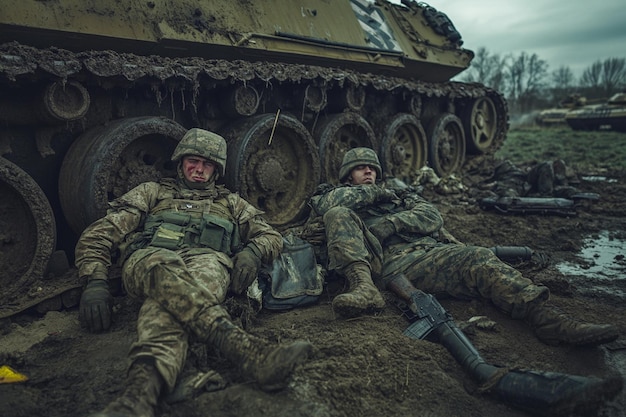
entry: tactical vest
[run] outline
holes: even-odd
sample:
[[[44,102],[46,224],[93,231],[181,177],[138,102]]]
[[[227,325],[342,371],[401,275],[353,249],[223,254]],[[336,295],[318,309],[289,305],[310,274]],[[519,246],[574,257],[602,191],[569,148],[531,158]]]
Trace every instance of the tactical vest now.
[[[126,257],[136,250],[150,246],[173,250],[202,247],[210,248],[231,256],[240,249],[240,239],[238,225],[234,222],[226,199],[219,199],[215,201],[201,201],[174,199],[161,200],[146,218],[143,230],[129,247]]]

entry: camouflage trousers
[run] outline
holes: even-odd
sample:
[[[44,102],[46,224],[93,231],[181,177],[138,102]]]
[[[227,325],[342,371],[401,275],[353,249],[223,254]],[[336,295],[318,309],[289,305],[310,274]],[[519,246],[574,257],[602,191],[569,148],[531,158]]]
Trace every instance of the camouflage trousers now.
[[[404,273],[416,287],[427,293],[438,294],[447,294],[455,298],[464,299],[482,298],[491,300],[496,307],[517,319],[525,318],[529,305],[549,299],[549,291],[547,287],[534,284],[530,279],[523,277],[519,271],[498,259],[492,251],[482,247],[434,243],[426,246],[406,243],[396,245],[386,248],[383,269],[383,278],[388,278],[398,273]]]
[[[224,254],[203,248],[185,249],[175,251],[159,248],[149,247],[135,251],[125,263],[122,270],[122,278],[126,291],[133,297],[143,301],[138,318],[137,326],[138,340],[131,346],[130,355],[131,362],[142,356],[148,356],[155,359],[157,367],[170,390],[174,387],[176,380],[184,365],[187,353],[189,332],[193,332],[200,340],[206,340],[212,324],[218,317],[228,317],[228,313],[221,305],[225,298],[230,282],[230,272],[232,265],[230,258]]]
[[[326,212],[323,218],[325,230],[327,257],[327,268],[331,271],[336,271],[342,275],[345,268],[351,264],[358,261],[363,262],[369,265],[374,276],[380,275],[382,266],[382,249],[378,240],[374,237],[358,215],[350,209],[342,207],[335,207]]]

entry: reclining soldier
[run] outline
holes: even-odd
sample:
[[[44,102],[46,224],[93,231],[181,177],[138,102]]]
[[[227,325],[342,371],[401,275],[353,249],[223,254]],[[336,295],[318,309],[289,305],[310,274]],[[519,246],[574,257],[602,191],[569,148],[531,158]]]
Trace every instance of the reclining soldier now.
[[[526,172],[513,164],[508,160],[503,160],[495,166],[493,177],[489,181],[484,187],[499,196],[512,197],[549,197],[570,198],[574,195],[579,193],[580,191],[572,185],[572,179],[576,182],[575,175],[571,173],[568,176],[569,169],[565,164],[563,160],[545,161],[539,163],[535,165]]]
[[[128,294],[142,301],[137,323],[138,339],[131,347],[129,369],[124,392],[96,416],[153,416],[161,395],[172,390],[184,364],[190,334],[214,348],[239,367],[242,376],[259,384],[260,388],[268,391],[283,387],[296,365],[307,358],[312,348],[308,342],[296,341],[286,345],[274,345],[250,334],[234,324],[222,304],[229,289],[240,294],[248,288],[263,263],[271,263],[282,249],[282,237],[260,217],[262,213],[236,194],[217,184],[216,180],[225,173],[226,143],[222,137],[209,131],[193,128],[186,133],[173,152],[172,160],[178,162],[178,178],[144,183],[112,202],[106,216],[96,221],[84,231],[76,247],[76,265],[86,285],[80,304],[80,320],[92,333],[107,330],[111,324],[111,295],[107,283],[112,251],[119,247],[121,254],[123,284]]]
[[[302,232],[302,237],[314,244],[321,244],[320,262],[338,275],[347,278],[350,290],[335,297],[332,304],[337,313],[350,317],[384,308],[384,301],[373,279],[383,287],[386,280],[400,273],[410,279],[415,287],[427,293],[449,295],[459,299],[485,298],[491,300],[495,306],[515,319],[523,319],[533,328],[537,337],[547,344],[597,345],[615,340],[618,336],[617,327],[607,324],[591,324],[573,319],[549,303],[550,296],[548,287],[535,284],[517,270],[498,259],[491,249],[445,242],[442,216],[435,207],[414,192],[397,194],[381,182],[382,170],[377,154],[369,148],[354,148],[345,153],[339,174],[341,185],[320,187],[320,192],[311,198],[312,215]]]

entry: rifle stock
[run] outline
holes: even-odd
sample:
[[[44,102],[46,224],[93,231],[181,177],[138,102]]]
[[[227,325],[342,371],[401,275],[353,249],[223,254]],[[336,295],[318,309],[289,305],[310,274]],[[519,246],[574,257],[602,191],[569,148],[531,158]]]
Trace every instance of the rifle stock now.
[[[574,200],[562,198],[520,197],[501,197],[497,198],[484,198],[479,201],[479,206],[484,210],[488,210],[492,209],[500,213],[523,214],[554,214],[567,217],[576,215],[576,206]]]
[[[603,379],[540,371],[509,369],[490,365],[481,356],[471,342],[458,327],[451,316],[432,295],[415,288],[403,274],[399,274],[388,280],[387,287],[407,303],[403,313],[412,323],[403,333],[409,337],[439,342],[444,345],[459,364],[474,378],[480,383],[484,392],[491,393],[512,406],[542,416],[568,416],[574,413],[595,413],[605,400],[612,398],[621,391],[624,382],[618,377]]]

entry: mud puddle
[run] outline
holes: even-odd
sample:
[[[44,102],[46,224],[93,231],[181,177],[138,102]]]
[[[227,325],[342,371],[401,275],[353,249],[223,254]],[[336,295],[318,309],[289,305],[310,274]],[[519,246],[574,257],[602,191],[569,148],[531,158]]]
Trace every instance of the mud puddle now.
[[[578,262],[563,262],[556,265],[559,270],[570,279],[571,283],[575,285],[582,293],[597,294],[619,301],[626,301],[626,239],[615,236],[608,231],[603,231],[596,235],[586,238],[583,243],[583,249],[577,254]]]

